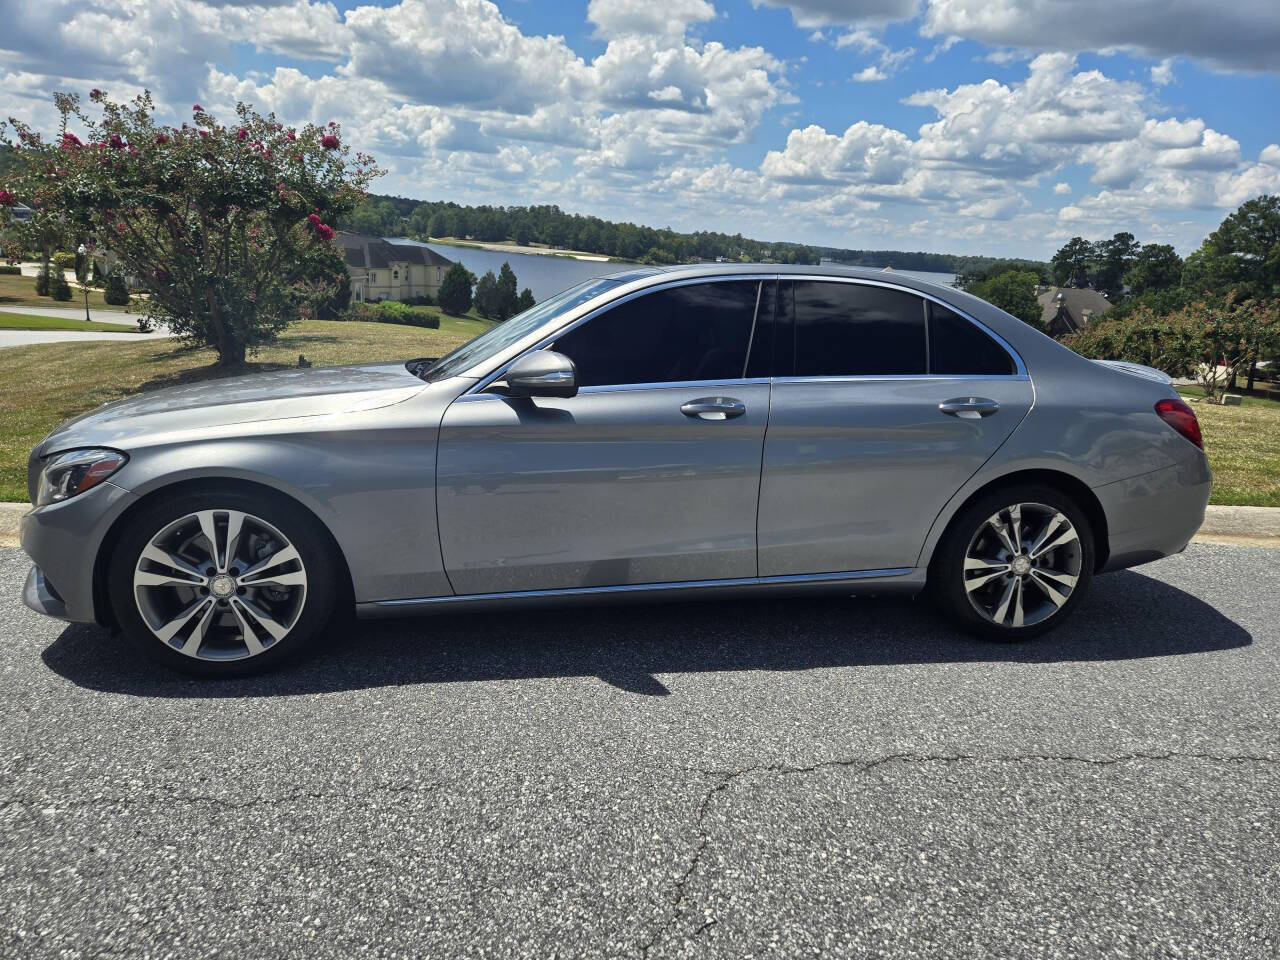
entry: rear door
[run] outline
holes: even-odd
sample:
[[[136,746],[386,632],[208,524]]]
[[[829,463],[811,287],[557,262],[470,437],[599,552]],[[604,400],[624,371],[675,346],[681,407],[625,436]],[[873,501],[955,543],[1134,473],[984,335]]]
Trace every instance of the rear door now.
[[[907,290],[869,282],[797,279],[779,283],[777,368],[764,451],[758,528],[760,576],[906,568],[915,566],[928,531],[944,504],[989,458],[1029,411],[1033,388],[1014,355],[981,326],[946,307]]]

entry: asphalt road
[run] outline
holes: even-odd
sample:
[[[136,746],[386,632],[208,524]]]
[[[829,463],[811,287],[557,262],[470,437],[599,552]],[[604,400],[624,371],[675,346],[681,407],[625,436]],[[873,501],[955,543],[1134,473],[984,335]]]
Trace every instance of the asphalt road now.
[[[735,957],[1275,957],[1280,950],[1280,551],[1194,544],[1183,556],[1101,579],[1071,624],[1032,645],[1005,648],[962,639],[919,604],[900,600],[771,601],[462,616],[369,625],[346,631],[315,659],[269,678],[209,685],[161,675],[106,632],[39,619],[15,599],[27,564],[15,550],[0,551],[0,955],[15,957],[505,957],[706,956]]]

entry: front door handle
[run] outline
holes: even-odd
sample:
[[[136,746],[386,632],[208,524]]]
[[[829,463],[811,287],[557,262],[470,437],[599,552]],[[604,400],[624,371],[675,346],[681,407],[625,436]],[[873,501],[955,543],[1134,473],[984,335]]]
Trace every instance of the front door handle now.
[[[739,400],[727,397],[705,397],[686,402],[680,408],[681,412],[688,417],[710,421],[721,421],[737,417],[746,413],[746,405]]]
[[[999,403],[987,398],[971,397],[949,399],[938,404],[938,408],[941,412],[964,419],[978,419],[996,413],[999,409]]]

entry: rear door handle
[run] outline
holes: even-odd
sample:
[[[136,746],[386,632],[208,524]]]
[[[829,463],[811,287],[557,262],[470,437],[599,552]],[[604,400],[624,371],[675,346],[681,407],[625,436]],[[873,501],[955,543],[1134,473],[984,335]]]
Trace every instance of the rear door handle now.
[[[681,412],[688,417],[702,420],[715,421],[731,419],[745,414],[746,410],[745,404],[739,400],[727,397],[705,397],[686,402],[680,408]]]
[[[938,408],[941,412],[964,419],[978,419],[996,413],[999,409],[999,403],[987,398],[973,397],[952,398],[939,403]]]

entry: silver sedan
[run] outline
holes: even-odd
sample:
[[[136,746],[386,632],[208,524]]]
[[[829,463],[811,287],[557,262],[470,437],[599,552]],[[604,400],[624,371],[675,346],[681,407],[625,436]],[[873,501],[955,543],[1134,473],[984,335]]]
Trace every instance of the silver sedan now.
[[[1086,360],[1009,315],[962,292],[895,274],[803,267],[706,265],[629,271],[570,288],[438,360],[273,373],[173,388],[110,404],[60,426],[32,451],[22,545],[35,562],[25,586],[26,603],[51,617],[118,627],[150,656],[176,669],[207,675],[241,674],[268,667],[303,649],[345,612],[374,617],[504,605],[759,594],[928,592],[962,629],[998,640],[1031,638],[1065,620],[1096,574],[1153,560],[1182,550],[1202,522],[1211,481],[1196,418],[1162,373],[1144,367]]]

